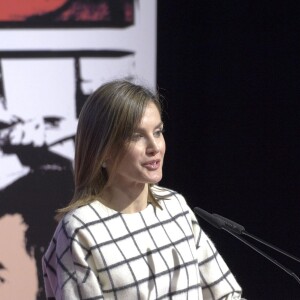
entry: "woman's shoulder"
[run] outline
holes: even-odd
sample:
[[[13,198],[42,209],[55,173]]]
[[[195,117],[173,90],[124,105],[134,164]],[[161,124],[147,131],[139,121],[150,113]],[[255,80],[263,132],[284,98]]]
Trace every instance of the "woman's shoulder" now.
[[[72,210],[69,212],[61,219],[60,224],[62,226],[69,232],[78,230],[78,229],[87,227],[88,225],[89,224],[98,220],[101,218],[101,211],[99,210],[98,203],[100,201],[94,201],[92,202]]]
[[[54,250],[59,254],[65,252],[74,240],[75,236],[87,230],[88,227],[93,218],[91,212],[95,209],[92,207],[96,204],[91,203],[86,205],[85,205],[75,209],[65,214],[62,219],[58,223],[49,245],[47,250],[45,254],[45,259],[51,259],[52,254]]]

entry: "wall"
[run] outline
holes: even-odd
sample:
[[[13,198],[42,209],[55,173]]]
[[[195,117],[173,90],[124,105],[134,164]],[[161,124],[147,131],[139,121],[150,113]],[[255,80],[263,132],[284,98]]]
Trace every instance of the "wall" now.
[[[293,2],[213,1],[192,1],[188,2],[160,1],[158,5],[158,83],[166,99],[167,114],[165,115],[167,148],[163,184],[183,193],[192,206],[198,206],[212,213],[220,214],[245,226],[247,231],[299,257],[299,154],[300,111],[299,96],[299,70],[298,23]],[[243,287],[246,299],[298,299],[299,284],[289,275],[231,236],[210,226],[203,220],[198,221],[214,241]],[[299,264],[254,242],[254,243],[300,276]]]

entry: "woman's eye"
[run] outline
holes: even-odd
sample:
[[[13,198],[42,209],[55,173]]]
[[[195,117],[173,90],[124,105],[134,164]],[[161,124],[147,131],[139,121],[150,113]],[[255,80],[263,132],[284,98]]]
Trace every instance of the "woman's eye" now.
[[[142,135],[138,133],[134,133],[131,138],[132,141],[137,141],[142,138]]]
[[[165,129],[160,129],[156,131],[155,130],[154,135],[155,137],[159,137],[163,134],[164,130]]]

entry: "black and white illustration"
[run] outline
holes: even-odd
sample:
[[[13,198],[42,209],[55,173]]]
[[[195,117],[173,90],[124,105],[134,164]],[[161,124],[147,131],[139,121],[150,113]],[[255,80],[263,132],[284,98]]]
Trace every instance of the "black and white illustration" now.
[[[41,257],[56,224],[53,218],[56,209],[66,204],[72,196],[73,190],[72,162],[74,151],[74,136],[81,107],[89,95],[102,83],[115,78],[126,78],[133,81],[138,77],[150,86],[155,86],[156,50],[156,1],[117,1],[120,5],[118,10],[113,1],[89,1],[90,5],[97,8],[97,20],[82,19],[87,9],[85,1],[76,1],[65,1],[63,8],[52,13],[35,14],[22,19],[4,18],[3,11],[0,15],[0,37],[1,41],[0,50],[0,239],[8,242],[0,248],[0,299],[19,299],[44,299],[42,277],[40,265]],[[34,1],[44,6],[58,1]],[[106,18],[100,19],[100,13],[106,11]],[[12,9],[7,7],[7,17]],[[19,11],[9,16],[21,15]],[[4,1],[0,0],[0,6],[4,6]]]

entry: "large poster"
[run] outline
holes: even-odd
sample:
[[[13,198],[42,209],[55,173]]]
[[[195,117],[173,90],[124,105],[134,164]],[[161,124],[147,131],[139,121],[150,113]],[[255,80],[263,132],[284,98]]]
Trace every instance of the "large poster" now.
[[[44,299],[41,266],[41,258],[50,240],[56,226],[54,219],[54,211],[58,208],[66,205],[72,197],[73,189],[72,163],[74,152],[74,136],[76,129],[78,114],[87,97],[101,84],[111,79],[125,78],[155,87],[156,78],[156,0],[140,0],[56,0],[8,1],[0,0],[0,241],[0,299]]]

